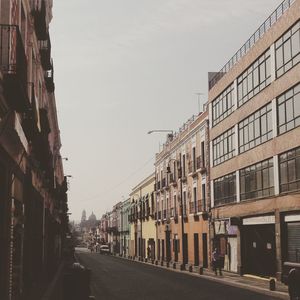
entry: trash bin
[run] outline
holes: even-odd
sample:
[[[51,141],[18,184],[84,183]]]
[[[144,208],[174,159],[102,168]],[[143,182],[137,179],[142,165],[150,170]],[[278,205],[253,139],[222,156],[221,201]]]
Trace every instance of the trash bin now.
[[[288,289],[290,297],[291,300],[300,300],[300,270],[295,268],[292,268],[289,272],[287,279]]]
[[[78,263],[74,263],[71,268],[68,269],[64,276],[63,287],[63,292],[64,300],[68,300],[70,299],[75,300],[79,300],[88,299],[88,298],[90,294],[90,270],[85,268],[81,265]]]

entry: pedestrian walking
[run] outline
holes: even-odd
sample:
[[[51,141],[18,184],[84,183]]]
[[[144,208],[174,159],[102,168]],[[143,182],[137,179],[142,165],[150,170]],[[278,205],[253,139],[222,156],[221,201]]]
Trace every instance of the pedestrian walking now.
[[[215,248],[212,254],[212,263],[213,269],[215,273],[215,275],[218,275],[217,273],[219,270],[219,274],[221,277],[222,275],[222,267],[221,263],[222,263],[220,254],[218,248]]]

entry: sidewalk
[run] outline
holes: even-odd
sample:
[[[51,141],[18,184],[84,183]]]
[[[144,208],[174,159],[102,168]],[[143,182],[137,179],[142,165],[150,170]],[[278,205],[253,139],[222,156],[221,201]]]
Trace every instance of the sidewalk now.
[[[199,274],[199,267],[193,267],[191,273],[187,267],[185,271],[180,271],[180,265],[176,263],[176,269],[173,268],[173,263],[170,263],[168,268],[166,262],[163,262],[163,267],[159,261],[156,266],[156,263],[139,261],[138,259],[133,260],[131,259],[119,256],[115,256],[120,258],[134,261],[140,263],[149,264],[159,268],[167,269],[167,270],[175,272],[182,272],[188,275],[197,277],[205,279],[236,287],[250,290],[262,294],[274,297],[279,299],[283,299],[287,300],[290,299],[288,294],[288,290],[287,286],[280,282],[275,280],[276,284],[275,291],[270,291],[270,286],[269,279],[254,276],[250,275],[245,275],[241,276],[237,274],[223,271],[223,276],[217,276],[211,271],[205,268],[202,275]]]

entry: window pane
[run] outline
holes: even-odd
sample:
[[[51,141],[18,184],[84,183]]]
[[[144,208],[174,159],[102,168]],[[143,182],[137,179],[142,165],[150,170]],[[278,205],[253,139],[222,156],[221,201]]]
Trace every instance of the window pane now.
[[[283,48],[284,46],[284,61],[285,63],[289,61],[291,58],[291,48],[290,41],[289,39],[286,43],[285,41]]]
[[[277,69],[281,67],[283,64],[283,49],[281,46],[280,48],[276,50],[276,63]]]
[[[294,117],[300,116],[300,93],[298,93],[298,94],[294,96]]]
[[[295,33],[292,37],[292,55],[293,57],[297,55],[300,51],[300,35],[299,31]]]
[[[295,161],[293,160],[289,160],[288,163],[288,181],[291,182],[296,180],[296,178]]]

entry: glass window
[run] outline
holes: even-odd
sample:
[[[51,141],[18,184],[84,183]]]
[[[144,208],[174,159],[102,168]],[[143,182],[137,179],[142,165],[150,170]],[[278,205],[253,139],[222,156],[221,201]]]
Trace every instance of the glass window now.
[[[298,147],[280,155],[279,157],[280,175],[280,192],[284,192],[300,190],[300,171],[299,173],[300,165],[300,147]]]
[[[300,21],[299,21],[290,29],[280,38],[279,38],[275,44],[276,66],[276,76],[279,77],[290,69],[297,64],[300,60]]]
[[[255,147],[264,142],[267,141],[273,137],[272,120],[272,108],[271,103],[254,113],[239,123],[238,128],[239,126],[239,153],[242,153],[254,147]]]
[[[277,104],[278,124],[278,133],[281,134],[296,127],[300,125],[300,84],[299,84],[289,90],[279,97],[277,99]]]
[[[232,113],[234,108],[233,96],[233,92],[234,88],[232,83],[226,90],[222,93],[212,102],[213,116],[213,126],[214,126],[220,122]]]
[[[236,202],[236,177],[235,173],[230,173],[232,174],[229,174],[214,180],[214,205],[217,206]]]
[[[240,183],[241,181],[240,192],[241,200],[244,200],[257,198],[274,195],[274,181],[273,162],[273,158],[269,159],[246,168],[240,170]],[[242,184],[244,185],[242,188]]]
[[[214,153],[213,161],[214,165],[217,165],[233,157],[235,149],[233,140],[235,132],[234,133],[234,128],[232,128],[222,134],[218,137],[213,140],[213,155]]]
[[[258,93],[268,85],[269,85],[271,81],[270,60],[270,52],[268,49],[264,54],[255,61],[243,74],[238,77],[238,102],[239,106],[243,104]]]

